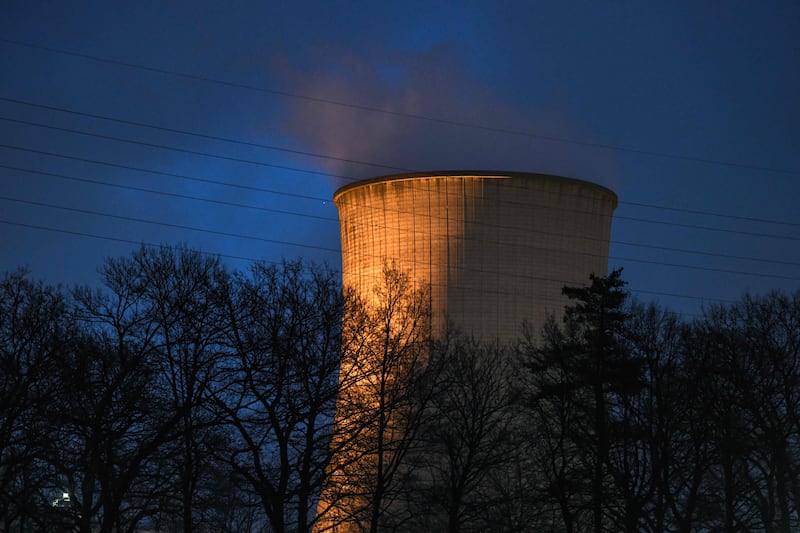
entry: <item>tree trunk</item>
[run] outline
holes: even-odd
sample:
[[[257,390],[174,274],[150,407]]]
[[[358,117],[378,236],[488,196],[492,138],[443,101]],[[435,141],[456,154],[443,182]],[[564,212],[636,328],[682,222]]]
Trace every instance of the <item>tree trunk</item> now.
[[[603,533],[603,522],[602,518],[603,510],[603,481],[604,463],[608,455],[608,438],[606,433],[605,416],[605,405],[602,380],[594,386],[595,412],[595,429],[597,437],[597,456],[595,461],[592,486],[593,488],[593,528],[595,533]]]
[[[728,450],[723,450],[723,463],[724,489],[724,507],[725,511],[724,522],[724,530],[729,533],[734,533],[734,484],[732,459]]]

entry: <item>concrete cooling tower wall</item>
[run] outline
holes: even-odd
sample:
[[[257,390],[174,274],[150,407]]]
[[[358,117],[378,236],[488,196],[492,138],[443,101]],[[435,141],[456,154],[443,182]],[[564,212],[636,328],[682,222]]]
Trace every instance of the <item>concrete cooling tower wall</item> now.
[[[343,284],[370,301],[387,265],[406,272],[418,289],[430,289],[433,335],[441,335],[449,321],[467,334],[486,341],[512,342],[521,336],[523,321],[530,321],[538,330],[550,312],[560,316],[567,301],[560,293],[564,285],[587,285],[590,273],[606,274],[611,218],[618,198],[608,189],[582,181],[540,174],[466,171],[393,175],[355,183],[339,189],[333,199],[340,212]],[[389,461],[405,435],[403,407],[394,412],[381,381],[385,368],[403,373],[403,365],[384,365],[382,344],[355,362],[343,353],[342,373],[350,383],[338,400],[330,480],[321,494],[315,531],[349,532],[362,531],[373,518],[376,474],[380,462]],[[380,502],[392,515],[405,516],[412,511],[400,501]],[[361,424],[359,416],[370,416],[377,405],[390,405],[379,421]],[[410,473],[410,465],[402,465],[394,474],[402,478]],[[347,428],[352,421],[360,429],[355,442]],[[419,482],[425,472],[416,472]]]
[[[430,286],[434,333],[442,331],[448,319],[466,333],[487,340],[513,341],[520,335],[523,320],[529,320],[538,330],[549,312],[559,316],[567,301],[560,293],[564,285],[585,285],[591,273],[606,275],[612,215],[618,199],[609,189],[584,181],[542,174],[464,171],[392,175],[354,183],[339,189],[333,197],[340,214],[343,284],[368,295],[387,261],[408,272],[419,287]]]

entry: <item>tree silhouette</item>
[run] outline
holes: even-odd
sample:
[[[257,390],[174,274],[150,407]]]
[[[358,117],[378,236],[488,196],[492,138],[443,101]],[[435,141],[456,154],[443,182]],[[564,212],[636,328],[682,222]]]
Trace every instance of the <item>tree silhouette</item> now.
[[[67,300],[60,291],[31,281],[24,270],[6,274],[0,281],[0,518],[0,529],[11,532],[45,528],[53,523],[47,521],[49,515],[40,512],[44,500],[63,491],[64,487],[55,486],[52,473],[43,460],[51,452],[57,426],[41,415],[51,409],[59,394],[54,363],[73,335],[69,322]]]
[[[408,481],[407,456],[417,443],[417,436],[437,383],[437,369],[431,364],[430,304],[426,289],[415,289],[406,273],[388,265],[384,268],[370,298],[357,297],[344,316],[341,380],[349,385],[341,389],[337,404],[337,423],[350,427],[351,431],[338,430],[333,443],[337,450],[331,465],[331,478],[322,495],[320,510],[324,517],[320,530],[373,531],[399,527],[410,519],[405,487]]]
[[[528,364],[534,383],[533,404],[544,401],[549,407],[535,407],[546,419],[552,436],[551,457],[556,460],[548,476],[551,482],[549,490],[558,499],[565,528],[571,532],[579,515],[589,506],[593,531],[600,532],[606,527],[610,508],[616,498],[613,476],[610,467],[610,456],[613,440],[619,436],[620,428],[611,423],[612,414],[619,414],[620,400],[640,388],[641,361],[628,356],[622,338],[625,317],[624,306],[626,295],[620,269],[605,277],[591,276],[588,287],[565,287],[562,293],[575,302],[565,309],[563,330],[552,324],[547,326],[540,346],[533,351]],[[575,500],[586,492],[581,486],[581,478],[589,478],[591,485],[588,501]]]
[[[389,264],[371,294],[341,290],[336,274],[326,267],[298,262],[254,265],[249,272],[227,272],[217,260],[184,248],[144,249],[102,265],[104,290],[63,289],[32,282],[23,270],[0,277],[0,528],[4,531],[126,532],[143,531],[544,531],[766,531],[785,533],[800,529],[800,293],[745,297],[735,304],[709,306],[698,320],[683,322],[666,308],[627,302],[620,271],[590,278],[588,286],[563,289],[570,300],[562,322],[547,321],[538,338],[528,337],[516,352],[455,334],[432,340],[428,292]]]
[[[498,517],[493,510],[504,507],[509,495],[509,487],[499,486],[518,458],[516,452],[523,443],[520,438],[513,386],[515,363],[511,350],[495,344],[485,343],[454,333],[433,346],[432,357],[440,370],[438,387],[429,402],[427,412],[419,432],[418,442],[409,459],[415,477],[409,488],[419,529],[455,532],[464,530],[487,529],[502,529],[510,517]]]
[[[260,264],[253,265],[250,277],[239,276],[231,280],[226,305],[227,342],[233,348],[215,395],[215,408],[231,433],[231,441],[223,452],[235,478],[256,495],[274,532],[293,531],[306,532],[312,528],[317,498],[326,476],[332,448],[334,408],[339,389],[338,374],[340,364],[342,295],[337,278],[331,270],[317,265],[306,265],[298,261],[277,266]]]

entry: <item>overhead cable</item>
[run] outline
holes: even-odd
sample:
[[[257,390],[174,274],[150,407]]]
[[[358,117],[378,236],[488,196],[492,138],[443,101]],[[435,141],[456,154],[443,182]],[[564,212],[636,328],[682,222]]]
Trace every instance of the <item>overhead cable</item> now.
[[[274,164],[256,160],[234,157],[187,149],[97,133],[84,131],[6,117],[0,117],[0,120],[91,137],[159,149],[229,161],[310,174],[358,181],[358,178],[307,169]],[[600,216],[611,217],[617,220],[627,220],[658,225],[663,225],[698,230],[770,238],[793,241],[800,241],[800,237],[779,234],[720,228],[695,224],[689,224],[663,221],[618,215],[599,213],[591,213]],[[539,206],[548,209],[555,209],[555,207],[548,205]],[[586,213],[590,212],[572,209],[577,212]],[[515,203],[509,200],[508,204]]]
[[[435,117],[365,105],[259,86],[223,80],[208,76],[199,75],[114,59],[16,40],[0,37],[0,42],[28,48],[90,60],[96,62],[167,75],[232,88],[243,89],[271,95],[304,101],[347,108],[362,111],[462,128],[549,141],[606,150],[677,160],[780,174],[799,175],[800,171],[759,165],[753,165],[716,159],[682,155],[659,151],[639,149],[630,147],[572,139],[533,132],[460,121],[441,117]]]
[[[328,155],[265,144],[251,141],[174,128],[100,114],[92,113],[0,96],[0,100],[21,105],[107,121],[199,138],[264,149],[322,159],[386,169],[398,172],[417,172],[421,170]],[[654,209],[693,214],[753,222],[800,227],[800,222],[794,222],[772,219],[728,214],[704,210],[674,207],[642,202],[636,202],[620,200],[618,204]],[[338,178],[352,180],[356,180],[360,178],[330,175]]]

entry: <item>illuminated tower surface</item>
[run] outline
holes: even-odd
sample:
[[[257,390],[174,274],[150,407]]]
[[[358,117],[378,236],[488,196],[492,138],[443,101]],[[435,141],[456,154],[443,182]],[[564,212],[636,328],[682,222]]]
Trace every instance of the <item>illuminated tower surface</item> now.
[[[343,283],[369,301],[386,265],[392,266],[408,274],[417,289],[430,288],[433,335],[442,334],[448,321],[469,335],[488,341],[512,342],[520,337],[524,320],[539,329],[550,313],[560,316],[567,299],[560,293],[564,285],[586,285],[591,273],[606,274],[612,214],[618,202],[615,193],[601,186],[578,180],[542,174],[464,171],[404,174],[381,177],[354,183],[339,189],[333,197],[340,214]],[[338,499],[334,496],[341,487],[354,488],[334,475],[320,498],[319,511],[324,513],[314,530],[342,532],[359,531],[359,526],[342,522],[353,510],[368,503],[369,496]],[[367,455],[358,461],[356,471],[367,472],[374,467],[375,457]],[[332,461],[332,465],[348,463],[346,448]],[[372,393],[367,377],[361,386],[365,397]],[[337,418],[348,416],[339,411]]]
[[[586,285],[590,273],[606,274],[612,215],[618,197],[606,187],[574,179],[534,173],[461,171],[391,175],[354,183],[339,189],[333,197],[340,214],[343,284],[369,296],[386,262],[408,272],[417,287],[430,286],[434,332],[441,332],[448,320],[466,333],[485,340],[512,341],[520,336],[525,319],[538,329],[550,312],[559,316],[567,300],[560,293],[564,285]]]

